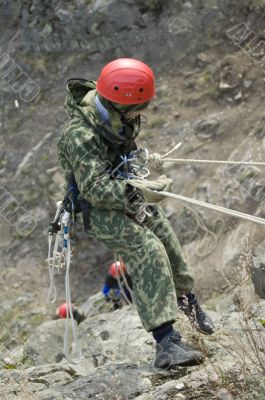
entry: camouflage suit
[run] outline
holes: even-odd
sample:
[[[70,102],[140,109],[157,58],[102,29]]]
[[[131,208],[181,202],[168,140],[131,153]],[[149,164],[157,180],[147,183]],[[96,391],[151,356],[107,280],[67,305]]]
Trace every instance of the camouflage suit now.
[[[187,266],[183,258],[179,243],[171,227],[160,206],[148,206],[149,215],[141,225],[135,222],[133,216],[140,208],[128,200],[127,191],[128,186],[126,180],[111,179],[107,171],[117,162],[117,154],[125,154],[136,148],[135,139],[138,133],[132,122],[127,124],[121,123],[119,115],[114,111],[109,111],[110,122],[103,121],[95,102],[96,97],[95,82],[83,80],[70,80],[67,85],[67,95],[65,105],[69,118],[57,143],[59,159],[67,178],[73,170],[77,182],[81,197],[93,205],[90,214],[90,227],[89,234],[98,239],[122,257],[130,273],[133,284],[134,297],[139,315],[146,330],[150,331],[167,322],[175,320],[177,309],[177,296],[188,293],[193,285],[193,280],[188,271]]]

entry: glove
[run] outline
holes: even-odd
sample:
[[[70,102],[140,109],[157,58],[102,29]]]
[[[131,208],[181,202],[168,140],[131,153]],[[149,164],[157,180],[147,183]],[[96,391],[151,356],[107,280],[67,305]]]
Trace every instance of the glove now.
[[[171,192],[172,190],[173,179],[165,178],[167,177],[163,175],[158,178],[158,179],[153,181],[137,179],[138,180],[131,180],[130,179],[129,184],[141,190],[141,192],[144,198],[145,202],[150,203],[157,203],[161,201],[166,197],[158,192],[161,191],[166,191]]]

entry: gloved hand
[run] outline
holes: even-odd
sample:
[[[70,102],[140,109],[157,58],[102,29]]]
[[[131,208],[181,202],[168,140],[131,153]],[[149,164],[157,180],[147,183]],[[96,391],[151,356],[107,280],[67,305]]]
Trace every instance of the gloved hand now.
[[[161,191],[166,191],[171,192],[172,188],[173,180],[168,178],[164,175],[158,178],[158,179],[153,181],[137,179],[135,180],[133,179],[129,181],[129,184],[141,190],[141,192],[144,198],[145,202],[150,203],[157,203],[161,201],[166,197],[158,192]]]

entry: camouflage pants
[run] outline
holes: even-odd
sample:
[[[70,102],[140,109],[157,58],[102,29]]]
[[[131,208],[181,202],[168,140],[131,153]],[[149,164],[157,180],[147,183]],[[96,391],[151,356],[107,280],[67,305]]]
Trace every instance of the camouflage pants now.
[[[160,206],[155,206],[153,210],[153,216],[146,219],[142,227],[122,211],[91,209],[91,229],[89,233],[121,256],[132,279],[134,297],[138,312],[145,329],[149,331],[169,321],[175,321],[177,310],[177,296],[188,293],[193,285],[193,279],[189,273],[181,251],[180,245],[170,224]]]

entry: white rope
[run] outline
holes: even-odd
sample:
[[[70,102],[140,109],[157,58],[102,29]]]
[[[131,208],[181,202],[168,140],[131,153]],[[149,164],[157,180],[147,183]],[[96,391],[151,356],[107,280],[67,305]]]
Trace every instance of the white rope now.
[[[54,262],[50,262],[54,260],[54,256],[52,259],[51,257],[52,237],[52,235],[49,235],[48,240],[48,257],[46,261],[48,263],[50,282],[50,284],[48,292],[48,300],[50,303],[54,303],[56,300],[57,295],[55,282],[54,277]]]
[[[57,294],[55,282],[54,277],[54,271],[56,267],[59,270],[62,266],[62,251],[58,252],[59,246],[62,246],[61,240],[62,236],[62,226],[61,221],[62,215],[60,218],[61,229],[57,233],[55,239],[54,247],[52,252],[52,243],[53,235],[49,233],[48,240],[48,257],[46,260],[47,265],[48,263],[50,282],[48,293],[48,301],[53,304],[56,300]],[[57,221],[61,213],[62,209],[62,201],[58,201],[56,205],[56,211],[53,223]],[[51,254],[52,253],[52,257]]]
[[[70,286],[70,274],[71,254],[70,233],[69,235],[70,225],[70,213],[66,211],[62,212],[62,201],[57,202],[57,209],[54,220],[54,224],[60,216],[59,226],[60,224],[60,231],[57,232],[52,255],[51,257],[52,239],[52,234],[49,235],[48,242],[48,257],[46,261],[49,267],[50,285],[48,293],[49,302],[54,303],[56,299],[56,288],[54,278],[54,269],[56,268],[60,269],[66,266],[65,282],[66,300],[67,306],[66,321],[64,337],[64,351],[66,359],[71,363],[78,364],[81,360],[81,353],[77,334],[76,323],[74,319],[72,306]],[[74,349],[78,356],[77,360],[71,359],[68,348],[69,348],[69,314],[70,314],[72,333],[73,337]],[[64,227],[67,227],[67,233],[64,233]],[[66,248],[64,245],[64,239],[66,242]]]
[[[158,193],[163,195],[166,197],[168,197],[195,205],[196,205],[216,211],[235,217],[243,219],[260,224],[265,225],[265,219],[259,217],[233,210],[220,206],[215,205],[191,198],[164,191],[160,191],[156,193]]]
[[[167,156],[181,147],[182,143],[179,143],[175,146],[169,151],[163,155],[156,153],[150,154],[148,157],[148,161],[154,161],[157,168],[161,168],[163,166],[164,162],[177,163],[182,164],[180,163],[197,164],[205,164],[228,165],[235,165],[258,166],[265,166],[265,162],[247,161],[221,160],[202,160],[198,159],[176,158],[167,158]]]
[[[132,301],[133,304],[135,304],[135,302],[133,292],[129,286],[128,282],[122,268],[121,269],[121,274],[126,288],[130,294]],[[124,265],[122,257],[120,255],[119,259],[121,264],[123,263]]]
[[[160,157],[163,159],[165,158],[172,153],[177,150],[182,146],[182,143],[181,142],[176,145],[169,151]]]
[[[229,160],[225,161],[219,160],[210,160],[188,159],[180,159],[166,158],[162,158],[159,153],[155,153],[149,156],[149,160],[154,161],[155,161],[157,165],[161,166],[165,162],[178,163],[199,164],[206,164],[227,165],[237,165],[256,166],[265,166],[265,162],[247,161],[239,161]]]
[[[74,319],[72,307],[71,295],[70,284],[70,273],[71,255],[70,236],[68,231],[67,235],[64,235],[64,239],[67,240],[67,248],[65,248],[66,256],[66,271],[65,280],[66,300],[67,306],[66,321],[64,337],[64,353],[66,358],[68,362],[75,364],[79,364],[81,360],[81,352],[77,335],[76,323]],[[73,337],[73,341],[75,345],[75,350],[77,354],[77,360],[72,359],[69,354],[69,313],[70,313],[71,324]],[[66,212],[65,211],[64,216],[62,221],[64,226],[68,226],[69,230],[69,225],[70,213]]]
[[[61,245],[60,241],[61,237],[61,231],[59,231],[56,235],[55,240],[52,257],[51,257],[52,235],[49,235],[48,243],[49,243],[48,257],[46,261],[48,264],[49,269],[50,285],[48,292],[48,298],[49,302],[54,303],[56,300],[57,294],[55,282],[54,277],[54,271],[55,267],[60,268],[61,266],[61,252],[58,251],[59,245]]]
[[[114,259],[115,267],[118,283],[119,288],[121,292],[124,297],[125,301],[129,306],[130,302],[123,288],[119,275],[119,273],[117,261],[117,255],[118,254],[114,253]],[[122,264],[120,264],[120,269],[122,272]]]

